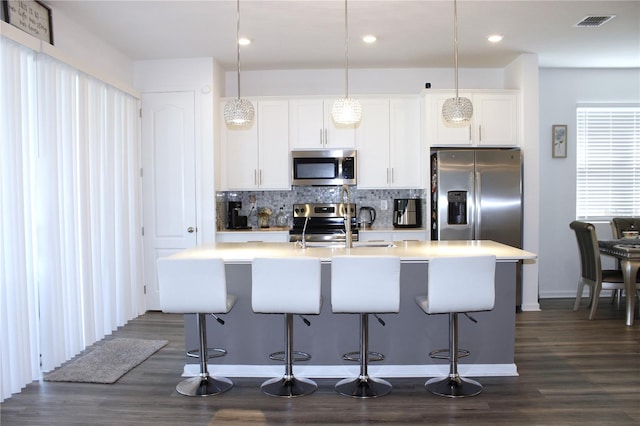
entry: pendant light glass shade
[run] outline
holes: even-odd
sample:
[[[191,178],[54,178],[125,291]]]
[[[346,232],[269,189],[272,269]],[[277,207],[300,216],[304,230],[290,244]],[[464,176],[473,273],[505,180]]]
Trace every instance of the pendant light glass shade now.
[[[226,125],[230,127],[242,127],[250,124],[253,120],[255,113],[253,105],[248,99],[241,99],[240,94],[240,46],[239,42],[240,20],[240,15],[239,0],[237,0],[237,32],[236,36],[237,58],[237,74],[238,98],[227,102],[224,109],[224,117]]]
[[[471,101],[465,97],[459,97],[458,90],[458,52],[457,29],[457,5],[456,0],[454,0],[454,57],[455,79],[455,97],[447,99],[443,104],[442,117],[445,124],[449,127],[465,127],[469,126],[473,115],[473,107]]]
[[[357,99],[351,98],[339,98],[334,103],[331,112],[334,122],[347,125],[360,123],[362,112],[361,105]]]
[[[361,105],[357,99],[350,98],[348,92],[348,27],[347,4],[347,0],[345,0],[345,97],[336,100],[332,107],[331,114],[333,119],[336,124],[347,125],[351,125],[359,123],[361,121],[362,113]]]
[[[237,98],[239,99],[229,100],[226,104],[224,110],[224,115],[225,123],[229,126],[236,126],[240,127],[249,124],[253,121],[255,111],[253,105],[250,100]]]
[[[466,127],[470,125],[470,122],[473,115],[473,106],[469,98],[456,96],[455,98],[450,98],[445,101],[443,105],[442,112],[443,118],[448,127]]]

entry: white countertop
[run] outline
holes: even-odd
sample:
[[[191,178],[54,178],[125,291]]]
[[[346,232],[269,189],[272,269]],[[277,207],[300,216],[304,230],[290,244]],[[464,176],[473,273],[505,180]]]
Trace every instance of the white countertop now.
[[[302,249],[298,243],[216,243],[204,245],[182,251],[171,256],[173,258],[186,258],[221,257],[226,263],[235,264],[241,264],[250,263],[255,257],[294,257],[303,256],[318,257],[324,262],[330,262],[332,257],[338,255],[388,255],[399,256],[404,263],[419,262],[425,262],[434,257],[488,254],[495,254],[498,262],[510,262],[528,259],[536,259],[538,255],[526,251],[492,241],[484,240],[475,240],[471,241],[399,241],[393,242],[393,247],[373,247],[361,246],[348,249],[343,247],[309,247]]]

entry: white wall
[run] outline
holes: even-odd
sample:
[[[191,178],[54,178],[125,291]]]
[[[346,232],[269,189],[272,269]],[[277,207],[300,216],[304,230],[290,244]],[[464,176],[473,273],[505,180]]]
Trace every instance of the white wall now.
[[[72,58],[82,70],[88,72],[97,77],[106,76],[111,80],[115,80],[133,87],[133,61],[100,38],[76,22],[69,19],[63,13],[56,9],[54,4],[53,11],[55,15],[53,28],[54,44],[57,49],[63,52],[66,57]]]
[[[569,228],[569,223],[575,219],[576,131],[576,103],[640,103],[640,69],[540,69],[540,185],[541,189],[540,202],[540,250],[539,254],[540,274],[540,297],[545,298],[575,296],[577,279],[579,275],[579,257],[574,235]],[[553,124],[568,124],[568,155],[566,159],[551,158],[551,129]],[[598,237],[605,238],[612,236],[608,223],[597,226]],[[608,262],[602,266],[611,268],[613,264]]]
[[[333,95],[345,93],[345,69],[322,69],[320,70],[280,70],[258,71],[241,71],[241,93],[242,97],[263,96]],[[455,86],[453,69],[443,68],[419,69],[349,69],[349,94],[419,94],[425,87],[426,82],[431,83],[431,89],[450,89]],[[459,89],[504,89],[504,70],[500,68],[484,68],[480,69],[459,69]],[[228,71],[225,76],[226,85],[225,97],[237,97],[237,71]]]
[[[540,143],[539,130],[539,89],[538,58],[536,54],[523,54],[506,68],[505,82],[507,88],[520,88],[520,106],[523,120],[520,137],[522,141],[521,145],[523,162],[523,249],[537,254],[540,252],[539,239],[540,220],[539,213],[540,183],[539,162]],[[540,310],[538,301],[539,291],[539,272],[540,264],[536,261],[527,261],[523,263],[522,311]]]

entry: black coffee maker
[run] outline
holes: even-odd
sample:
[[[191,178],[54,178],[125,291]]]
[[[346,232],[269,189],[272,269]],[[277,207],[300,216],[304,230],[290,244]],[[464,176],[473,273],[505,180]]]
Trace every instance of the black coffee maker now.
[[[228,201],[228,218],[227,229],[247,229],[247,216],[238,215],[242,207],[242,203],[239,201]]]

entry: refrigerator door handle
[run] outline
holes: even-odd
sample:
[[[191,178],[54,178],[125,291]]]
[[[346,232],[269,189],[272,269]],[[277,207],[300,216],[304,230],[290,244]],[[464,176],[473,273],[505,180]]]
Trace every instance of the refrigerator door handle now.
[[[481,200],[481,175],[480,171],[475,173],[474,188],[474,210],[475,208],[474,217],[474,234],[473,238],[477,240],[481,238],[480,232],[481,228]]]

